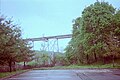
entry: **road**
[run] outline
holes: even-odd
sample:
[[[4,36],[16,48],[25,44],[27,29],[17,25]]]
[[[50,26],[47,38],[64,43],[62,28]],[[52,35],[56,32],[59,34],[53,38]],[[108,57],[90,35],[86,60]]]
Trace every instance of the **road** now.
[[[7,80],[79,80],[79,77],[76,75],[77,74],[72,71],[68,70],[33,70],[28,72],[27,72],[19,75],[11,78]]]
[[[26,72],[22,74],[12,77],[6,80],[120,80],[120,70],[116,69],[117,70],[103,69],[80,69],[78,70],[32,70],[28,72]]]

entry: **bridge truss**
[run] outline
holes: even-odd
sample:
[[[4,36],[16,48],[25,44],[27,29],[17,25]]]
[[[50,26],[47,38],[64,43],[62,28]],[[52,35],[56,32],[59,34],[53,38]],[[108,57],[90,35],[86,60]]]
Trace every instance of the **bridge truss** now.
[[[39,43],[41,43],[40,47],[41,45],[40,49],[42,51],[43,50],[48,51],[59,52],[59,39],[61,39],[72,38],[72,34],[65,34],[67,35],[63,35],[51,36],[44,37],[34,38],[30,38],[24,39],[25,41],[32,42],[33,48],[34,50],[34,42],[37,41],[42,41]]]

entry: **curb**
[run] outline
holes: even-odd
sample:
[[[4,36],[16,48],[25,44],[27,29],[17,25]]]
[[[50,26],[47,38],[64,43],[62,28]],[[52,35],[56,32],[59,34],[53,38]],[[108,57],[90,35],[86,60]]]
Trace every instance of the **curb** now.
[[[15,76],[16,76],[23,73],[30,71],[31,70],[27,70],[22,72],[17,72],[16,74],[10,75],[6,77],[2,78],[0,78],[0,80],[7,80],[7,79],[12,77]]]

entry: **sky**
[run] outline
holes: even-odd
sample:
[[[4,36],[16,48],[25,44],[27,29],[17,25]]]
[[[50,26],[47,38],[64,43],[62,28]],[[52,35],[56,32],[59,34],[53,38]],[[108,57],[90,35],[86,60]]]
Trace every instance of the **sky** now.
[[[0,0],[0,15],[8,16],[6,17],[8,18],[12,18],[12,19],[16,25],[17,24],[21,27],[22,33],[22,38],[26,39],[27,38],[36,38],[44,36],[53,36],[60,35],[71,34],[72,32],[72,24],[73,19],[75,19],[80,16],[84,8],[97,1],[95,0]],[[104,0],[105,2],[106,1],[113,5],[115,8],[120,9],[120,0]],[[66,39],[62,40],[59,40],[59,46],[61,50],[62,51],[66,46],[70,40],[71,39]],[[41,42],[35,42],[34,44],[34,48],[35,50],[39,50],[40,48]],[[98,1],[104,1],[102,0],[101,0]]]

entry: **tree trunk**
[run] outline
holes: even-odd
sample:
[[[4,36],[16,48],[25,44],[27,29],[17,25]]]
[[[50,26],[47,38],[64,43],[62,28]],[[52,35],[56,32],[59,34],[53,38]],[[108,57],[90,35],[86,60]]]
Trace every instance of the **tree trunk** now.
[[[87,60],[87,64],[89,64],[89,58],[88,53],[86,56]]]
[[[16,63],[14,61],[14,71],[16,71]]]
[[[26,64],[24,60],[24,69],[26,66]]]
[[[103,59],[103,64],[106,64],[106,60],[104,56]]]
[[[115,66],[114,54],[112,57],[112,62],[114,68]]]
[[[94,53],[94,58],[97,63],[97,57],[95,51]]]
[[[12,72],[12,62],[10,60],[9,65],[9,72]]]

